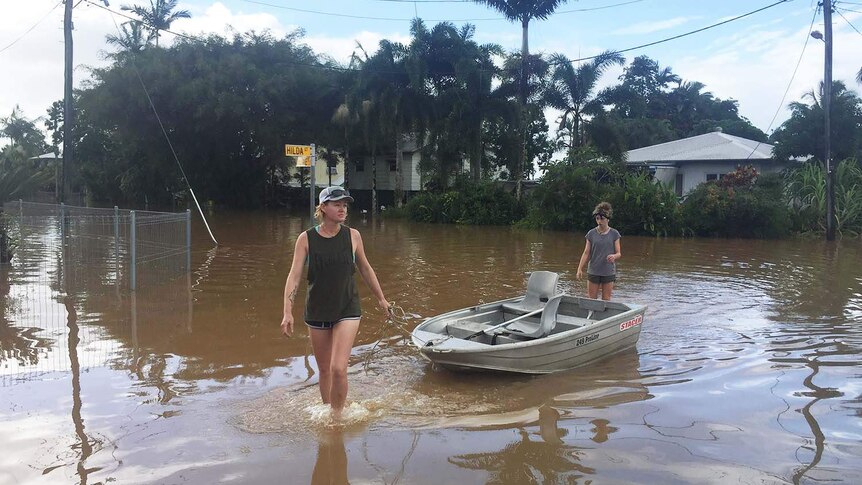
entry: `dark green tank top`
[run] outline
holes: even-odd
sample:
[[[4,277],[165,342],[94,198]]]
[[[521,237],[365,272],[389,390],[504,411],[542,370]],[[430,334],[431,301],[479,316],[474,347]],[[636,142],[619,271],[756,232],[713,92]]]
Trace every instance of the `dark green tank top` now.
[[[305,310],[305,321],[324,322],[334,322],[349,317],[357,317],[361,315],[360,301],[354,277],[355,265],[350,228],[343,224],[338,233],[330,238],[323,237],[318,232],[316,227],[307,231],[309,253],[308,258],[308,289]]]

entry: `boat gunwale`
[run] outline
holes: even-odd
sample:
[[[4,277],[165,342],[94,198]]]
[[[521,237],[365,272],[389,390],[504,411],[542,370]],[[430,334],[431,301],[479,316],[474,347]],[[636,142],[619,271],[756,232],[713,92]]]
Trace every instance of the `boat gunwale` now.
[[[493,345],[475,342],[476,347],[458,348],[442,348],[418,344],[413,332],[422,331],[438,335],[442,338],[457,338],[422,329],[441,320],[451,317],[461,312],[470,311],[477,312],[507,303],[522,300],[524,296],[520,296],[495,302],[467,307],[455,310],[439,315],[430,318],[416,327],[411,334],[411,342],[416,345],[422,354],[431,353],[436,355],[458,353],[487,353],[552,344],[558,341],[571,338],[579,333],[586,333],[594,331],[599,331],[625,320],[646,313],[646,305],[621,303],[615,302],[630,308],[626,311],[601,320],[597,320],[592,324],[579,327],[543,337],[529,340]],[[564,295],[574,298],[584,298],[571,295]]]

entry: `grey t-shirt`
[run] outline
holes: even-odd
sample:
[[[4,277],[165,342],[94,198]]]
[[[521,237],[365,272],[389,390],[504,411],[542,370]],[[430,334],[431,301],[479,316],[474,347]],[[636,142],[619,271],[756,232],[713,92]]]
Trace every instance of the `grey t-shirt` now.
[[[585,236],[586,240],[590,242],[591,247],[590,251],[588,268],[587,272],[591,275],[602,276],[616,275],[615,263],[611,263],[607,262],[607,256],[615,253],[615,242],[622,237],[616,229],[610,228],[608,232],[600,235],[596,228],[592,228]]]

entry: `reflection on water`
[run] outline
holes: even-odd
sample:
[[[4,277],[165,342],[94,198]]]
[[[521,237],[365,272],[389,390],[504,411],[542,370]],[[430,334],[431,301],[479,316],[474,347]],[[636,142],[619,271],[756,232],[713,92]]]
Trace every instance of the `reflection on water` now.
[[[333,426],[316,390],[316,367],[304,329],[289,340],[278,334],[282,287],[290,264],[293,239],[303,227],[301,219],[279,215],[221,215],[215,222],[223,246],[209,250],[201,229],[191,275],[169,282],[142,282],[136,294],[88,286],[103,279],[81,267],[63,268],[63,257],[35,266],[19,264],[0,268],[0,483],[62,482],[201,483],[232,481],[243,483],[581,483],[765,483],[862,482],[862,371],[862,253],[858,242],[693,240],[625,238],[616,298],[649,305],[638,348],[571,371],[539,377],[456,373],[435,369],[418,357],[398,328],[386,325],[366,287],[361,287],[365,315],[350,362],[350,402],[344,427]],[[557,271],[565,291],[583,292],[573,273],[583,242],[582,234],[425,225],[388,221],[356,221],[386,293],[411,315],[411,326],[436,313],[520,294],[531,270]]]
[[[311,485],[344,485],[348,484],[347,468],[347,456],[344,445],[344,439],[343,432],[339,430],[332,430],[319,437],[316,461],[312,472]]]

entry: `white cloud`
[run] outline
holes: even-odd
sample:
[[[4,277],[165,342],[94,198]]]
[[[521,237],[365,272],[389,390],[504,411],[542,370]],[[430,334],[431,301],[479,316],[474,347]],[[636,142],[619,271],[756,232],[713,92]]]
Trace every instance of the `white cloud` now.
[[[359,52],[357,45],[358,42],[366,52],[371,56],[376,51],[381,40],[387,39],[393,42],[406,43],[410,42],[410,36],[395,33],[385,34],[374,32],[362,31],[353,35],[340,37],[320,36],[308,36],[303,39],[304,43],[311,47],[315,52],[329,55],[335,60],[345,64],[349,62],[351,56],[355,51]]]
[[[193,35],[204,33],[214,33],[224,35],[229,35],[235,32],[242,33],[252,31],[259,32],[268,31],[277,37],[282,37],[289,32],[294,30],[298,27],[294,25],[285,26],[273,15],[266,13],[253,13],[233,12],[222,3],[217,2],[207,8],[187,8],[193,16],[189,19],[182,19],[175,22],[171,29]]]
[[[673,63],[674,71],[686,80],[696,80],[706,84],[706,89],[721,98],[732,98],[739,101],[740,113],[765,131],[777,109],[798,60],[808,31],[807,27],[796,31],[756,31],[748,30],[717,40],[701,55],[682,58]],[[778,116],[771,128],[773,130],[790,115],[786,107],[789,102],[799,100],[802,94],[816,88],[823,78],[823,43],[814,39],[810,39],[795,78],[786,99],[781,104]],[[858,52],[859,37],[847,24],[836,23],[834,30],[833,79],[844,81],[849,88],[859,91],[859,85],[855,83],[854,76],[862,65]]]
[[[26,116],[33,119],[44,115],[52,102],[63,98],[64,73],[63,12],[62,5],[57,8],[35,28],[14,45],[0,54],[0,63],[3,67],[3,74],[0,78],[0,115],[7,116],[16,104],[20,106]],[[84,66],[95,66],[103,64],[99,50],[104,48],[104,36],[116,30],[107,12],[82,2],[74,11],[74,63],[76,67],[74,74],[78,82],[88,74]],[[56,0],[32,0],[28,2],[5,2],[0,20],[0,48],[4,47],[38,21],[56,4]]]
[[[701,17],[677,17],[660,21],[650,21],[638,23],[630,26],[615,30],[610,33],[613,35],[634,35],[647,34],[669,29],[685,24]]]

